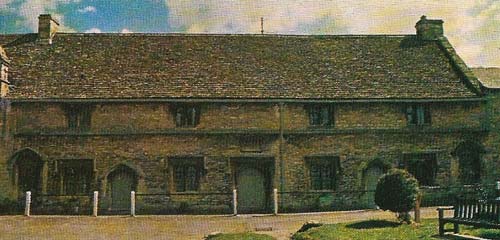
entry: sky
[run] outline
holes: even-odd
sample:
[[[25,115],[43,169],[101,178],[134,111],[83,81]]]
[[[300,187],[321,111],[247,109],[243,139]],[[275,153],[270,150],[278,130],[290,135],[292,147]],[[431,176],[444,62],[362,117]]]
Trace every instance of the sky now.
[[[275,34],[415,34],[414,26],[421,16],[425,15],[432,19],[444,19],[445,35],[469,66],[500,67],[500,0],[323,0],[143,0],[0,0],[0,34],[15,33],[37,32],[38,15],[42,13],[50,13],[62,24],[61,31],[68,32],[163,32],[202,33],[260,33],[260,17],[264,18],[264,33]]]

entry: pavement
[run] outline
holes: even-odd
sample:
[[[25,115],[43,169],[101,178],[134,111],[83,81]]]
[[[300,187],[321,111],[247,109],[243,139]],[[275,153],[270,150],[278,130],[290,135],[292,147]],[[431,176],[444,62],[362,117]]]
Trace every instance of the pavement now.
[[[287,239],[302,226],[302,224],[310,220],[314,220],[324,223],[333,223],[348,222],[372,219],[395,219],[394,213],[377,210],[361,210],[359,211],[348,211],[313,213],[280,214],[276,216],[265,214],[248,214],[235,216],[223,215],[151,215],[131,217],[127,216],[101,216],[97,217],[85,216],[33,216],[29,217],[19,216],[0,216],[0,239],[134,239],[201,239],[208,234],[214,232],[256,232],[270,235],[280,239]],[[435,207],[421,209],[421,218],[437,218],[437,212]]]

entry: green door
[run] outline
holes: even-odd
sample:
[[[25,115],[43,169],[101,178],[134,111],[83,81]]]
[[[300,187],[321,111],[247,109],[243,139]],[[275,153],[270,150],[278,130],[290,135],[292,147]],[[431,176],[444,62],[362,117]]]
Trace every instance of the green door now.
[[[130,195],[131,191],[135,191],[136,183],[136,178],[134,173],[127,169],[128,168],[123,167],[118,169],[113,172],[110,178],[111,182],[111,206],[112,210],[126,210],[130,209]]]
[[[237,179],[238,206],[238,211],[244,213],[252,213],[261,212],[265,211],[266,207],[266,183],[264,174],[260,171],[255,168],[247,166],[242,166],[238,172]]]
[[[19,195],[23,197],[26,191],[30,191],[35,194],[40,190],[41,182],[41,174],[43,166],[43,162],[39,161],[35,159],[21,159],[16,162],[17,167]]]
[[[376,206],[374,199],[375,192],[377,184],[379,179],[383,173],[382,169],[378,167],[371,167],[365,171],[365,189],[366,191],[364,199],[367,207],[371,208],[375,208]]]

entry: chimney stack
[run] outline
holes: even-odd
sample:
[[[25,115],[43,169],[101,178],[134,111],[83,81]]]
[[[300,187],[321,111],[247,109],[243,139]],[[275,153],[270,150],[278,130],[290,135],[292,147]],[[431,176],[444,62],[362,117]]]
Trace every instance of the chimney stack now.
[[[421,40],[436,40],[440,37],[444,36],[443,33],[443,21],[439,19],[428,19],[424,14],[418,22],[417,22],[415,27],[417,31],[417,37]]]
[[[51,44],[52,43],[52,39],[54,36],[56,32],[59,25],[59,23],[55,20],[54,20],[50,14],[41,14],[38,19],[39,19],[38,32],[38,37],[40,42],[45,43]]]

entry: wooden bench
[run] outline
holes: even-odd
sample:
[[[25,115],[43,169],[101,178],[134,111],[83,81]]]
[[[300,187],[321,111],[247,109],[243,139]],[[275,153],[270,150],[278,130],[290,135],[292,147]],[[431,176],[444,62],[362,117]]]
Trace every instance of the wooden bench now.
[[[495,200],[483,201],[461,200],[457,200],[453,207],[442,207],[438,208],[439,222],[439,233],[442,237],[447,232],[453,231],[454,233],[459,233],[459,225],[469,225],[477,227],[486,228],[500,229],[500,199]],[[444,215],[444,210],[454,210],[453,217],[446,218]],[[445,229],[445,223],[453,223],[454,227],[453,230],[449,230]]]

